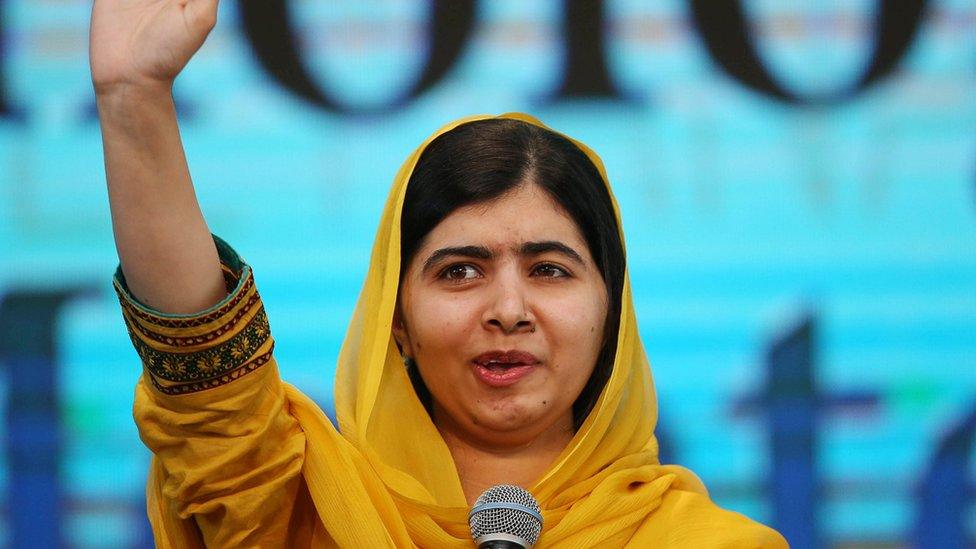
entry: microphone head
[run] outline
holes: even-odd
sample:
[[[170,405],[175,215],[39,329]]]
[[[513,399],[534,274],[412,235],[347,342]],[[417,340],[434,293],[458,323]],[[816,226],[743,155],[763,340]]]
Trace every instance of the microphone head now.
[[[542,529],[542,517],[539,505],[531,493],[520,487],[512,485],[497,485],[490,488],[478,497],[469,515],[469,526],[476,545],[480,547],[486,543],[494,541],[510,542],[519,544],[527,549],[531,549],[538,539]]]

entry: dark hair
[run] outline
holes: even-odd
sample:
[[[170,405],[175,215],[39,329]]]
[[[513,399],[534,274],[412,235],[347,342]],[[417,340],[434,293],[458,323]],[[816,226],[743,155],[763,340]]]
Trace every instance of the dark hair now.
[[[567,139],[551,131],[522,121],[510,119],[487,119],[463,124],[434,139],[421,155],[408,183],[401,218],[401,277],[426,237],[444,218],[460,207],[492,200],[529,181],[542,188],[567,212],[577,225],[602,276],[608,292],[608,312],[605,324],[604,345],[599,354],[594,371],[573,406],[574,429],[578,429],[589,413],[610,376],[616,348],[625,264],[624,252],[610,195],[598,170],[582,150]],[[431,412],[431,396],[414,362],[408,360],[407,369],[414,388],[427,410]]]

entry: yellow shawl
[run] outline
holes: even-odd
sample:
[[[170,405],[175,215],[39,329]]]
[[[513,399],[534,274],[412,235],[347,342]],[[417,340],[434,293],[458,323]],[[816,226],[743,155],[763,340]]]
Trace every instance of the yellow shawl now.
[[[486,116],[455,120],[432,135],[413,152],[397,173],[380,221],[364,286],[340,354],[335,389],[339,433],[311,399],[279,380],[269,343],[247,352],[251,360],[261,355],[269,358],[230,383],[180,395],[160,392],[167,384],[142,350],[147,371],[137,389],[135,413],[141,436],[155,454],[148,489],[150,516],[159,546],[199,546],[204,539],[210,543],[261,544],[277,539],[282,544],[309,540],[351,547],[471,547],[466,503],[451,454],[412,389],[391,332],[400,268],[400,216],[407,182],[422,151],[434,138],[459,125]],[[567,447],[530,489],[543,509],[544,529],[537,547],[647,546],[704,547],[780,547],[786,544],[774,531],[712,505],[700,481],[687,469],[659,464],[655,431],[657,403],[649,367],[637,328],[628,278],[624,283],[617,350],[612,374],[595,407]],[[122,303],[134,340],[148,341],[139,316],[148,314],[130,301]],[[210,312],[212,318],[264,315],[231,303]],[[239,328],[232,328],[195,349],[240,339]],[[181,335],[214,327],[154,327],[158,333]],[[591,159],[607,182],[602,162],[587,146],[574,141]],[[515,113],[502,116],[542,126],[535,118]],[[234,301],[256,303],[257,293],[250,287],[251,298]]]

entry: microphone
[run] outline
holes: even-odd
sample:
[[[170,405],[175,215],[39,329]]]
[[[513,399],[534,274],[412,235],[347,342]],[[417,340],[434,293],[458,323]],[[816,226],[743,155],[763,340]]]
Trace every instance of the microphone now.
[[[530,492],[520,487],[511,485],[496,485],[483,492],[477,499],[469,514],[469,526],[476,545],[480,549],[531,549],[537,541],[542,529],[543,520],[538,503]]]

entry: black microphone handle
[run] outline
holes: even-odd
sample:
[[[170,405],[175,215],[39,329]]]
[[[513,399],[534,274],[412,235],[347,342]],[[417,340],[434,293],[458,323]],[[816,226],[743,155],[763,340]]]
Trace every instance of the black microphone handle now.
[[[516,542],[505,540],[488,540],[478,545],[478,549],[525,549],[525,546]]]

